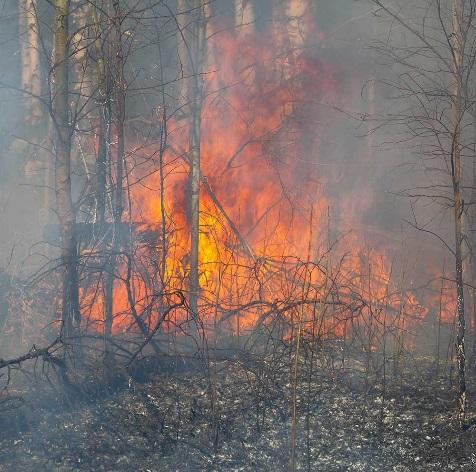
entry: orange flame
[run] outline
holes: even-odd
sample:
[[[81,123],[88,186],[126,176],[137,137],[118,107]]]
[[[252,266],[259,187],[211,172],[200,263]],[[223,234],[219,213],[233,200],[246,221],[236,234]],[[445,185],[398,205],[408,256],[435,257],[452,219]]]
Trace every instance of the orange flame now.
[[[327,214],[331,201],[323,192],[318,171],[320,136],[331,123],[321,102],[338,102],[346,98],[339,94],[336,68],[301,54],[283,51],[283,32],[275,29],[266,32],[241,35],[233,31],[224,31],[210,40],[206,70],[201,135],[201,166],[207,185],[202,185],[199,242],[201,301],[201,314],[204,319],[220,318],[229,321],[234,332],[255,326],[270,314],[279,314],[299,320],[303,330],[345,336],[351,317],[342,315],[336,307],[343,301],[368,319],[392,313],[410,312],[415,319],[422,319],[427,312],[414,293],[397,289],[389,262],[380,250],[368,251],[355,233],[344,239],[343,248],[330,253]],[[158,147],[129,136],[128,165],[131,205],[127,220],[140,223],[136,230],[151,229],[156,231],[153,244],[137,244],[135,255],[137,261],[131,283],[137,312],[146,311],[153,296],[146,280],[153,280],[159,288],[187,290],[189,267],[190,229],[187,207],[188,163],[188,129],[183,120],[168,120],[168,144],[163,157],[165,178],[163,185],[165,208],[161,207],[161,181],[158,169]],[[114,332],[121,332],[133,325],[130,303],[124,280],[117,280],[114,289]],[[94,327],[103,321],[103,295],[89,288],[83,292],[83,304]],[[164,281],[156,281],[164,246],[166,248]],[[342,300],[332,299],[330,293],[337,285]],[[159,236],[163,223],[166,228],[166,242]],[[151,319],[158,316],[157,307],[150,312]],[[301,302],[293,308],[288,307],[296,300]],[[125,266],[118,269],[124,279]],[[319,264],[307,264],[303,261],[319,261]],[[215,196],[226,214],[216,203]]]

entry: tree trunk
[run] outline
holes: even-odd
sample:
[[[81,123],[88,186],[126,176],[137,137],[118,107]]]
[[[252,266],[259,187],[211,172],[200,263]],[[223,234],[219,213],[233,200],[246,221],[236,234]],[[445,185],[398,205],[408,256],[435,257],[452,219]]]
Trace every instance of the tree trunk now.
[[[92,5],[86,2],[82,5],[78,5],[71,14],[71,22],[74,26],[74,32],[71,42],[71,50],[73,67],[72,92],[75,96],[78,108],[91,98],[92,90],[92,83],[89,64],[88,44],[89,40],[88,35],[89,28],[88,24],[91,13]]]
[[[463,242],[462,219],[463,210],[462,205],[461,172],[461,126],[463,94],[463,63],[464,57],[463,52],[463,30],[464,26],[463,5],[463,0],[453,0],[453,34],[454,68],[453,75],[456,83],[453,108],[452,144],[451,155],[452,181],[454,201],[455,241],[455,274],[457,293],[457,314],[458,320],[456,346],[458,373],[459,420],[462,427],[466,417],[466,408],[467,404],[465,372],[466,368],[465,343],[465,318],[462,247]]]
[[[286,23],[287,32],[291,50],[300,53],[304,45],[308,35],[310,27],[310,0],[287,0],[285,7]]]
[[[472,313],[472,336],[473,334],[470,362],[470,368],[474,369],[476,362],[476,287],[476,261],[476,121],[473,125],[474,129],[474,137],[472,170],[472,190],[470,199],[469,214],[469,221],[470,241],[471,249],[469,265],[469,272],[472,288],[470,288],[470,293]]]
[[[106,210],[106,185],[110,139],[111,112],[110,81],[109,60],[108,47],[109,41],[101,41],[101,15],[98,11],[96,5],[92,5],[92,16],[94,25],[95,37],[94,45],[96,60],[96,70],[98,89],[99,126],[98,133],[98,148],[96,164],[96,210],[95,221],[98,223],[101,233],[104,229],[105,218]]]
[[[242,30],[239,32],[245,31],[245,32],[253,28],[254,20],[255,22],[254,6],[251,0],[235,0],[235,26],[240,27]]]
[[[112,334],[113,314],[113,301],[115,274],[117,259],[117,253],[119,249],[120,238],[119,234],[123,211],[123,164],[125,148],[125,138],[124,131],[126,90],[124,76],[124,62],[122,42],[122,13],[117,1],[113,1],[114,12],[113,27],[114,74],[115,80],[114,88],[116,108],[115,111],[116,117],[115,121],[117,134],[116,165],[116,180],[113,198],[113,231],[111,249],[108,266],[106,273],[105,298],[105,326],[106,348],[106,358],[111,361],[110,350],[109,340]]]
[[[35,125],[39,124],[42,118],[42,112],[41,103],[36,97],[41,96],[42,89],[41,84],[40,61],[40,42],[37,18],[37,0],[20,0],[19,5],[19,18],[20,22],[19,27],[21,59],[22,64],[21,73],[21,86],[27,93],[26,97],[27,111],[28,115],[26,121],[28,124]]]
[[[282,85],[287,84],[292,88],[295,80],[301,76],[299,69],[301,55],[308,36],[312,19],[311,10],[311,4],[310,0],[275,0],[273,10],[273,33],[278,53],[274,61],[275,73],[275,83]],[[290,102],[284,105],[283,114],[288,115],[294,111],[293,103]]]
[[[189,282],[189,302],[192,316],[196,317],[198,313],[198,301],[200,288],[199,281],[199,245],[200,191],[200,155],[201,133],[202,93],[203,84],[201,75],[203,64],[206,28],[205,26],[204,7],[201,0],[194,0],[192,5],[194,17],[193,32],[189,46],[190,52],[190,60],[192,72],[190,109],[191,113],[189,141],[189,149],[191,165],[190,185],[191,227],[190,269]]]
[[[52,112],[56,127],[55,146],[55,186],[58,216],[61,229],[62,242],[61,253],[63,268],[63,295],[62,318],[65,336],[71,336],[79,327],[80,317],[78,295],[77,260],[77,249],[75,233],[75,216],[72,202],[71,185],[71,128],[69,123],[68,100],[69,96],[68,73],[68,30],[69,0],[55,0],[54,64],[53,74]]]
[[[179,30],[177,36],[177,52],[178,68],[179,70],[177,79],[177,96],[178,106],[182,115],[188,115],[190,110],[188,106],[189,102],[190,87],[189,86],[191,73],[190,58],[191,51],[188,49],[190,37],[189,31],[186,29],[191,26],[187,26],[189,20],[190,0],[177,0],[177,26]]]

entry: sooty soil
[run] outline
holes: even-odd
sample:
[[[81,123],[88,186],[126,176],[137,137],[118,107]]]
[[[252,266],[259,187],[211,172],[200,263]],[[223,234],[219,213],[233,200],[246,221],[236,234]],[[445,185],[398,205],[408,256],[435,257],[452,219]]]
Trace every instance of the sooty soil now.
[[[101,394],[59,409],[56,401],[38,403],[31,400],[19,409],[4,414],[0,445],[0,471],[158,471],[290,471],[293,390],[289,368],[249,362],[238,362],[213,364],[208,370],[195,369],[173,374],[155,374],[142,382],[128,378],[122,387],[113,393]],[[476,425],[461,431],[455,419],[455,393],[447,377],[434,380],[430,367],[423,367],[404,377],[388,376],[385,383],[369,383],[347,371],[319,369],[310,374],[302,368],[296,393],[297,422],[296,435],[296,471],[476,471]]]

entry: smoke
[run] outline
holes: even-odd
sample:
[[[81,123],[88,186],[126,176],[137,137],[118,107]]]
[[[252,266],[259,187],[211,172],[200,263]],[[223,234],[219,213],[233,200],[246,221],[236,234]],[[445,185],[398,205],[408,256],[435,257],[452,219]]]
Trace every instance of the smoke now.
[[[391,88],[384,84],[401,71],[380,56],[376,46],[386,39],[389,24],[366,2],[344,0],[295,2],[306,14],[293,18],[289,1],[253,0],[250,24],[236,24],[233,0],[211,1],[206,60],[200,78],[204,82],[200,132],[201,186],[199,247],[200,319],[196,321],[182,304],[165,316],[166,308],[189,290],[191,222],[190,147],[190,78],[184,58],[187,14],[174,16],[178,2],[140,0],[135,9],[123,22],[126,88],[124,215],[120,224],[113,224],[118,137],[115,93],[104,99],[98,85],[96,32],[90,17],[77,14],[92,2],[71,2],[77,6],[70,19],[73,35],[70,74],[70,120],[74,125],[71,173],[80,256],[78,270],[83,359],[66,374],[77,375],[86,390],[114,380],[109,355],[113,350],[121,367],[118,384],[123,382],[131,362],[158,353],[161,362],[150,361],[151,369],[178,352],[205,354],[194,366],[210,365],[209,350],[231,358],[244,351],[242,364],[264,353],[276,339],[289,347],[282,359],[293,359],[293,338],[298,331],[296,370],[301,339],[309,336],[319,366],[350,354],[340,342],[358,345],[356,358],[365,352],[370,370],[370,356],[383,364],[395,353],[395,366],[404,347],[439,357],[451,342],[454,302],[451,279],[451,261],[440,241],[429,232],[451,241],[450,223],[438,202],[408,197],[422,180],[421,164],[413,149],[398,141],[401,128],[381,126],[388,115],[400,108]],[[27,353],[32,345],[45,346],[59,335],[61,324],[62,275],[58,269],[61,237],[53,188],[54,150],[50,149],[51,123],[46,105],[40,123],[31,123],[31,98],[18,89],[24,63],[17,2],[3,2],[0,19],[0,218],[0,360]],[[39,14],[42,98],[49,104],[53,21],[51,4],[41,2]],[[101,115],[108,107],[112,117],[107,124],[107,167],[106,222],[98,222],[97,181]],[[46,363],[41,379],[70,388],[72,384],[60,366]],[[107,275],[113,274],[111,339],[105,329]],[[9,386],[24,387],[30,380],[15,378]],[[275,376],[268,368],[264,360],[263,381]],[[324,341],[336,350],[325,360]],[[101,50],[115,58],[106,39]],[[57,398],[45,407],[54,410],[63,399]],[[92,381],[79,378],[86,370]],[[116,264],[110,268],[111,252]]]
[[[369,3],[348,1],[310,2],[304,21],[298,22],[303,38],[288,29],[285,9],[270,0],[254,2],[254,23],[246,27],[234,26],[233,2],[211,2],[209,58],[204,76],[206,98],[202,126],[202,170],[224,210],[259,257],[271,248],[274,257],[292,254],[304,260],[311,232],[315,251],[336,243],[340,255],[368,257],[399,280],[401,290],[424,285],[439,274],[444,253],[440,242],[411,228],[404,220],[426,221],[441,210],[435,203],[410,208],[410,200],[395,194],[415,185],[417,160],[407,148],[386,144],[395,140],[386,129],[379,129],[379,118],[395,105],[381,81],[396,71],[380,63],[372,43],[385,38],[386,24],[375,16]],[[188,201],[187,128],[177,84],[184,82],[183,66],[177,58],[177,25],[164,5],[151,7],[144,1],[144,9],[124,23],[129,50],[126,67],[128,81],[127,104],[127,162],[131,172],[127,198],[133,203],[127,216],[135,223],[144,224],[157,233],[161,204],[157,169],[165,100],[169,138],[166,162],[167,220],[174,260],[167,275],[183,284],[188,262],[189,212]],[[42,151],[47,135],[47,118],[38,127],[27,125],[25,97],[15,89],[21,70],[17,6],[10,2],[3,5],[0,59],[1,100],[0,137],[3,152],[0,157],[0,209],[4,223],[0,229],[0,262],[11,278],[25,280],[58,254],[49,244],[43,244],[45,223],[56,226],[56,216],[45,208],[45,186],[47,171]],[[94,204],[95,159],[97,151],[97,99],[85,105],[85,118],[78,122],[74,143],[73,177],[76,200],[85,199],[76,219],[85,223]],[[203,249],[204,267],[201,283],[211,294],[216,287],[213,273],[217,253],[239,245],[235,234],[209,194],[204,197]],[[52,10],[44,4],[40,24],[45,50],[41,50],[42,83],[47,97],[51,32],[48,28]],[[125,314],[129,301],[121,285],[116,301],[120,330],[130,322]],[[86,297],[95,306],[86,308],[93,322],[102,319],[102,304]],[[433,221],[427,229],[439,229],[445,238],[449,233],[445,220]],[[51,321],[57,319],[57,313],[46,312],[39,319]],[[113,153],[115,132],[112,128],[111,149]],[[50,193],[49,208],[54,207],[54,197]],[[314,229],[309,231],[312,209]],[[26,335],[23,347],[33,339]]]

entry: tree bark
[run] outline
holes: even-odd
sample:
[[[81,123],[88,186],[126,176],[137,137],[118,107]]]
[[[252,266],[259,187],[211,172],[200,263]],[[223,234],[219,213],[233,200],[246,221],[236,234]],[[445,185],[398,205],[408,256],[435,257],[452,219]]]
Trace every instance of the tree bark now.
[[[95,221],[99,226],[101,233],[104,229],[105,218],[106,212],[106,186],[108,163],[108,158],[110,143],[111,109],[109,58],[108,50],[109,40],[102,40],[102,15],[98,10],[96,5],[92,5],[92,15],[95,33],[95,39],[94,44],[96,63],[96,70],[98,89],[99,128],[98,131],[98,148],[96,164],[96,210]],[[106,11],[110,11],[107,7]]]
[[[199,279],[199,237],[200,229],[199,225],[200,213],[200,156],[201,134],[202,92],[203,84],[201,74],[203,66],[206,29],[205,21],[204,6],[201,0],[193,0],[192,4],[193,24],[189,47],[192,76],[190,87],[191,92],[190,109],[191,114],[189,138],[189,152],[191,164],[190,184],[191,234],[189,289],[189,305],[193,317],[198,316],[198,301],[200,288]]]
[[[28,113],[26,121],[28,124],[35,125],[39,124],[42,118],[42,110],[41,103],[36,97],[41,96],[42,89],[41,84],[40,57],[39,49],[40,45],[40,41],[37,18],[37,0],[20,0],[19,5],[19,18],[20,22],[19,27],[21,59],[22,64],[21,75],[21,80],[22,88],[29,94],[26,95],[27,113]]]
[[[177,0],[177,17],[176,15],[178,31],[177,40],[177,53],[178,67],[180,71],[177,78],[177,96],[178,106],[182,115],[188,115],[190,110],[188,109],[190,88],[189,84],[191,75],[190,56],[191,52],[189,48],[189,41],[190,35],[188,21],[189,23],[190,0]]]
[[[470,242],[471,248],[469,264],[469,275],[471,282],[470,294],[472,314],[472,337],[473,335],[470,360],[469,364],[471,369],[474,369],[476,362],[476,287],[476,261],[476,121],[473,125],[474,131],[473,157],[472,168],[472,190],[470,199],[469,214],[469,219]]]
[[[63,272],[63,295],[62,318],[65,336],[70,336],[78,330],[80,321],[78,293],[77,260],[77,248],[75,230],[75,216],[72,202],[71,183],[71,128],[69,123],[68,44],[68,32],[69,0],[55,0],[54,64],[53,72],[52,117],[55,123],[56,130],[55,143],[55,186],[58,216],[61,229],[62,242],[61,253]]]
[[[122,220],[123,208],[123,166],[125,147],[125,136],[124,131],[126,90],[124,76],[124,60],[122,42],[122,13],[118,1],[113,1],[114,16],[113,21],[113,30],[114,38],[113,42],[114,60],[114,75],[115,79],[114,90],[116,107],[115,111],[116,117],[115,121],[117,136],[116,161],[115,165],[116,175],[116,181],[113,196],[113,229],[111,249],[106,275],[105,294],[105,326],[106,348],[106,359],[111,360],[109,345],[107,341],[112,335],[113,315],[113,302],[115,275],[117,260],[117,254],[120,242],[120,225]]]
[[[235,0],[235,26],[240,27],[245,31],[248,31],[252,26],[255,20],[254,6],[252,0]]]
[[[452,36],[454,57],[453,63],[454,67],[453,74],[456,85],[454,98],[453,111],[451,160],[452,180],[454,203],[455,241],[455,274],[457,293],[457,330],[456,347],[458,370],[459,421],[462,427],[466,417],[466,411],[467,401],[465,372],[466,368],[465,341],[465,317],[462,244],[463,244],[462,217],[463,218],[461,179],[461,127],[463,95],[463,64],[464,56],[463,52],[464,8],[463,0],[453,0],[453,32]]]
[[[309,0],[287,0],[285,7],[286,25],[290,46],[292,51],[300,52],[305,43],[309,32],[310,10],[310,4]]]
[[[199,282],[199,230],[200,198],[200,155],[201,133],[201,111],[202,107],[201,92],[201,79],[200,75],[201,61],[199,56],[201,48],[200,39],[202,35],[202,4],[201,0],[193,0],[193,6],[195,10],[194,33],[195,38],[192,38],[192,44],[189,45],[191,52],[191,61],[193,77],[191,87],[192,91],[190,133],[189,136],[189,148],[191,163],[190,188],[191,188],[191,247],[189,288],[190,294],[190,307],[192,315],[196,317],[198,312]]]

